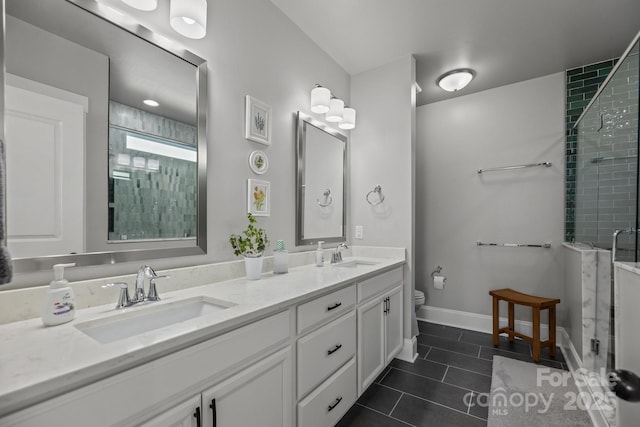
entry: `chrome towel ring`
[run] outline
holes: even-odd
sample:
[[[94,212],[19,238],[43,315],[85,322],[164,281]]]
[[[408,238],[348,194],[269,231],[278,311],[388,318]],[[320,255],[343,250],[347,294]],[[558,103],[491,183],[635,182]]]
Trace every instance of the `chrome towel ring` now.
[[[366,198],[367,202],[371,205],[374,206],[378,205],[383,202],[385,198],[383,194],[382,193],[382,189],[380,185],[377,185],[374,189],[367,193]],[[373,194],[377,194],[378,200],[376,201],[372,201],[369,197]]]
[[[332,202],[331,190],[327,188],[323,194],[324,198],[324,202],[321,202],[320,199],[317,199],[317,204],[322,207],[328,207]]]

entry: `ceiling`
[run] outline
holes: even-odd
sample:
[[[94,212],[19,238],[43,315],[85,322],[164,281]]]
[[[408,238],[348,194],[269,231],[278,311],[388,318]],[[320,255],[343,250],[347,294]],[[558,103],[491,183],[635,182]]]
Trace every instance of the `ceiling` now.
[[[640,29],[640,1],[636,0],[322,0],[270,0],[352,76],[373,69],[413,53],[417,62],[416,80],[423,90],[418,96],[418,106],[550,74],[620,56]],[[436,77],[454,68],[472,68],[478,74],[468,87],[456,93],[445,92],[436,86]]]

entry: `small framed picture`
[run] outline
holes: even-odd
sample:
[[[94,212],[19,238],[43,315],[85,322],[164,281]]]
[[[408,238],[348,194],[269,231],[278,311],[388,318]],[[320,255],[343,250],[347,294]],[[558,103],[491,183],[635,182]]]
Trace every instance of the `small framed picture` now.
[[[245,126],[245,138],[265,145],[271,145],[271,107],[263,102],[248,95],[246,97]]]
[[[259,150],[255,150],[250,154],[249,159],[249,164],[252,171],[256,174],[261,175],[265,173],[268,169],[269,165],[269,161],[267,156],[264,152]]]
[[[247,197],[248,211],[255,216],[270,216],[270,183],[266,181],[248,179]]]

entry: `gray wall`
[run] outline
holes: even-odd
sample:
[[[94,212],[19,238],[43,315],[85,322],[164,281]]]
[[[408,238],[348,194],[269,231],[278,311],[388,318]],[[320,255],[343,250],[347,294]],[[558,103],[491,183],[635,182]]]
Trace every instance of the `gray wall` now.
[[[564,161],[564,72],[419,107],[417,111],[418,141],[417,145],[416,228],[416,288],[425,291],[427,306],[491,315],[489,290],[508,287],[527,293],[549,297],[563,297],[563,268],[561,252],[563,237]],[[475,246],[478,239],[487,242],[527,243],[552,242],[552,249],[484,247]],[[476,169],[541,162],[552,161],[552,168],[538,168],[478,174]],[[447,279],[445,290],[435,290],[431,283],[430,274],[440,264]],[[530,310],[516,311],[517,318],[530,318]]]
[[[407,262],[404,273],[405,289],[404,301],[406,307],[413,307],[412,295],[414,279],[414,235],[415,131],[415,60],[411,55],[381,67],[352,77],[351,98],[357,110],[357,123],[350,142],[350,179],[349,212],[352,226],[346,234],[358,245],[403,247],[407,249]],[[385,201],[377,206],[368,205],[365,196],[377,185],[381,185]],[[404,338],[410,338],[412,310],[405,310],[404,329]],[[363,240],[353,240],[355,225],[363,226]]]
[[[307,247],[294,248],[295,200],[295,124],[294,113],[299,110],[309,113],[309,93],[316,82],[326,86],[349,103],[350,76],[305,35],[278,9],[270,2],[259,0],[222,0],[208,3],[208,34],[203,40],[189,40],[172,33],[172,38],[208,61],[209,88],[208,139],[208,255],[177,258],[170,260],[152,260],[148,263],[160,269],[236,259],[228,242],[229,235],[246,227],[246,187],[248,178],[260,178],[271,182],[271,216],[257,220],[273,241],[284,239],[290,251],[311,249]],[[244,139],[244,103],[247,93],[273,106],[272,146],[268,147]],[[68,275],[70,280],[135,272],[140,263],[111,266],[71,269]],[[255,149],[265,150],[270,162],[269,172],[258,177],[249,170],[248,155]],[[17,276],[14,281],[16,285],[48,282],[52,278],[50,272]]]

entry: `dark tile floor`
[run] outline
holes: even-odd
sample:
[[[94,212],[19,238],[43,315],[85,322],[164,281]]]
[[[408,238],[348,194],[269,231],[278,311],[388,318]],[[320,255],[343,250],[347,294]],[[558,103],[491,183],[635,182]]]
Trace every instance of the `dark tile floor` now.
[[[419,321],[418,358],[413,364],[396,359],[388,366],[340,421],[338,427],[452,426],[487,426],[487,408],[480,405],[474,405],[479,395],[490,392],[493,356],[497,355],[532,362],[530,344],[519,339],[511,343],[502,335],[498,348],[493,348],[492,335],[478,332]],[[540,364],[567,370],[562,354],[558,348],[555,359],[550,357],[545,348],[542,352]]]

